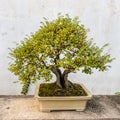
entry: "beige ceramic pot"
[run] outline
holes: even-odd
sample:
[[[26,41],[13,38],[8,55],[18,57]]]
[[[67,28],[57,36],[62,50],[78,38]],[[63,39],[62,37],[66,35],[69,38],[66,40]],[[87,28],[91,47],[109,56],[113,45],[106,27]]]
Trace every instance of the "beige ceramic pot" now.
[[[49,112],[55,110],[73,110],[80,111],[84,111],[86,107],[87,101],[91,99],[92,97],[91,93],[89,92],[83,84],[80,84],[82,88],[86,91],[87,95],[88,96],[70,96],[66,97],[68,96],[63,97],[59,96],[61,97],[42,97],[38,96],[38,94],[40,85],[41,84],[37,85],[35,93],[35,99],[36,97],[39,102],[40,106],[40,111],[47,112]]]

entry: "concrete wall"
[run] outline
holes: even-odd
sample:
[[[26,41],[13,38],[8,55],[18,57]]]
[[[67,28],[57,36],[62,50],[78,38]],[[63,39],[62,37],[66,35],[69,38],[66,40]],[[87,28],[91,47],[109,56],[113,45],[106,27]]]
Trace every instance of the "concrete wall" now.
[[[50,18],[48,19],[53,19],[57,17],[57,13],[61,12],[62,14],[66,14],[66,13],[70,14],[71,17],[78,16],[79,16],[80,20],[86,27],[91,29],[91,33],[88,35],[93,37],[95,42],[100,46],[104,44],[105,43],[109,43],[110,45],[108,48],[108,50],[111,55],[111,56],[116,58],[112,64],[111,63],[112,67],[109,71],[104,72],[104,73],[94,70],[94,74],[90,75],[86,75],[79,72],[76,75],[72,74],[69,75],[69,79],[80,82],[80,83],[84,83],[93,94],[113,94],[117,91],[120,91],[120,70],[119,72],[120,66],[120,0],[0,0],[0,95],[15,95],[20,94],[21,86],[22,85],[16,84],[18,83],[14,84],[13,81],[18,79],[12,73],[8,71],[8,64],[11,60],[7,58],[9,50],[8,51],[9,46],[10,48],[15,46],[14,42],[18,42],[23,39],[26,35],[37,30],[39,26],[40,21],[42,21],[44,16]],[[32,86],[31,86],[29,94],[33,94],[35,85],[34,85]]]

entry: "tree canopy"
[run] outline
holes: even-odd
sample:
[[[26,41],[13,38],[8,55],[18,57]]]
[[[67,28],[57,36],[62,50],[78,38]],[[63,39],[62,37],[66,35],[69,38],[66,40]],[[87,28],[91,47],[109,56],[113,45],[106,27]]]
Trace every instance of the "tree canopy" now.
[[[17,48],[12,48],[10,52],[10,56],[13,60],[9,67],[9,70],[13,72],[14,74],[18,76],[19,81],[23,84],[22,93],[25,94],[28,92],[29,85],[37,80],[41,80],[41,77],[45,79],[47,81],[51,80],[52,76],[52,72],[55,73],[55,70],[60,70],[60,68],[63,68],[65,73],[75,72],[81,69],[83,70],[81,71],[87,74],[91,74],[92,73],[92,69],[95,68],[99,70],[99,71],[103,71],[107,70],[108,67],[111,67],[106,63],[110,63],[113,59],[110,58],[110,54],[106,53],[103,53],[103,49],[109,44],[106,44],[100,48],[100,47],[96,46],[96,44],[92,42],[92,40],[87,38],[87,34],[89,31],[89,29],[85,29],[84,25],[79,22],[78,17],[72,18],[69,17],[69,15],[64,15],[66,16],[59,15],[57,19],[50,21],[48,19],[44,18],[44,22],[41,22],[39,29],[28,37],[23,40],[20,44],[15,47]]]

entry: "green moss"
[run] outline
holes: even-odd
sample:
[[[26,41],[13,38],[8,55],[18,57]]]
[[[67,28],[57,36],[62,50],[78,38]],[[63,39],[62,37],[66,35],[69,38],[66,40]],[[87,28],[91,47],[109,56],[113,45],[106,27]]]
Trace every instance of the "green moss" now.
[[[42,96],[86,96],[87,95],[85,91],[83,89],[79,84],[73,83],[70,85],[68,89],[61,89],[57,86],[56,85],[55,83],[42,83],[41,85],[40,83],[39,94],[37,95]]]

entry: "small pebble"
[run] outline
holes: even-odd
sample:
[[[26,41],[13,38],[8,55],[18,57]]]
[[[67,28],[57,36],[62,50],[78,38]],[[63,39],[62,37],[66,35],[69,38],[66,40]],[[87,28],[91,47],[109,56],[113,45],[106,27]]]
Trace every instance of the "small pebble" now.
[[[10,109],[10,107],[5,108],[8,109]]]

